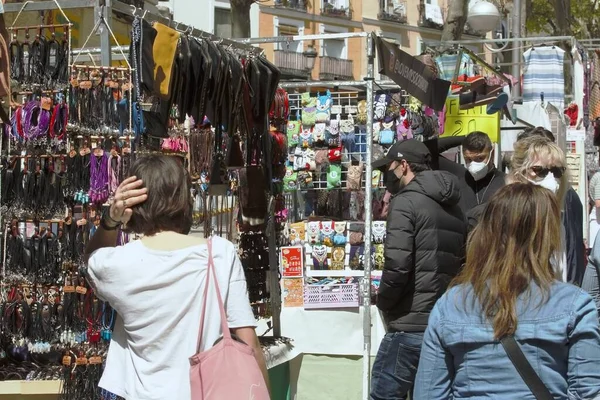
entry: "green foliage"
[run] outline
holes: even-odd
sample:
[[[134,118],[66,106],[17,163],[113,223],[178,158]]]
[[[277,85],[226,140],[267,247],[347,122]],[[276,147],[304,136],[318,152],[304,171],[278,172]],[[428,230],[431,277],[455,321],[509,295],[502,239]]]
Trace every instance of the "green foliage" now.
[[[596,37],[600,36],[600,19],[599,0],[570,0],[570,15],[558,15],[556,3],[564,0],[528,0],[526,27],[528,32],[533,33],[539,33],[544,32],[552,35],[567,34],[582,38]],[[566,20],[569,32],[560,32],[559,28],[560,22]]]

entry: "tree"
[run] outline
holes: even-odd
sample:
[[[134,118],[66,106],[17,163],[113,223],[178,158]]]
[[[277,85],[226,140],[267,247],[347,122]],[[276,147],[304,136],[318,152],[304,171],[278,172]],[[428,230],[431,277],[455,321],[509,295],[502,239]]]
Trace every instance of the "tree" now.
[[[591,38],[595,38],[600,36],[600,15],[598,11],[600,7],[599,0],[579,0],[575,1],[567,0],[527,0],[527,14],[526,27],[528,32],[533,33],[538,33],[545,32],[554,36],[574,36],[580,39]]]
[[[256,1],[252,0],[230,0],[231,10],[232,38],[248,38],[251,36],[250,17],[250,11],[251,5]]]
[[[468,14],[468,0],[451,0],[449,4],[448,16],[445,22],[442,33],[441,40],[442,44],[447,41],[455,40],[459,40],[463,34]]]

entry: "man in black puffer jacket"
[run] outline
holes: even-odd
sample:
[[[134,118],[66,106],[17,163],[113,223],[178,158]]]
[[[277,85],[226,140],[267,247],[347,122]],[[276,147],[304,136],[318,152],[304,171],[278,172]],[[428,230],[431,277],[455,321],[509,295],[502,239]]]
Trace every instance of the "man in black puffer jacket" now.
[[[385,264],[377,299],[377,306],[382,312],[387,328],[387,333],[382,341],[373,366],[371,400],[405,399],[414,384],[423,336],[426,329],[430,312],[438,299],[446,290],[449,283],[458,273],[463,263],[465,242],[467,233],[467,223],[459,205],[460,195],[457,178],[449,172],[429,170],[431,156],[425,144],[416,140],[408,140],[392,145],[384,158],[373,163],[373,168],[384,169],[398,177],[401,189],[391,200],[387,221],[387,235],[385,245]]]

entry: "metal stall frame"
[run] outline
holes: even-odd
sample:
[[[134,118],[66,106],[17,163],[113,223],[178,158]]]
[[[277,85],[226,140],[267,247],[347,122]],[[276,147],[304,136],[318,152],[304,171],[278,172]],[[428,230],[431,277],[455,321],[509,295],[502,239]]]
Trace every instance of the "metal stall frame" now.
[[[347,86],[364,87],[366,91],[367,112],[366,135],[368,139],[366,143],[365,162],[366,166],[365,171],[367,178],[365,182],[365,232],[364,273],[361,287],[363,314],[363,399],[368,400],[370,392],[371,360],[371,283],[370,285],[372,266],[371,250],[372,242],[371,232],[372,216],[372,191],[370,179],[372,175],[372,141],[373,127],[374,63],[375,55],[374,40],[375,34],[371,32],[351,32],[347,33],[319,34],[240,39],[239,42],[253,45],[271,43],[283,43],[295,41],[302,41],[337,39],[366,38],[367,62],[367,72],[364,80],[344,81],[313,81],[280,83],[280,88],[304,88],[328,86]],[[279,337],[281,332],[280,325],[281,299],[279,291],[271,291],[273,310],[274,335]],[[272,288],[280,285],[278,277],[279,271],[279,265],[275,247],[270,247],[270,267]],[[390,81],[386,81],[379,84],[396,84]],[[275,242],[274,234],[269,236]]]

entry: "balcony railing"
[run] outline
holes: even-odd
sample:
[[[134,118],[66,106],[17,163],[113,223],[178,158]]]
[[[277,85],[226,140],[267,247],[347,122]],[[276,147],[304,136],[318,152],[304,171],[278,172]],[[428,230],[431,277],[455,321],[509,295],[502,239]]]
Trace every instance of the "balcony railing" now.
[[[283,8],[288,9],[305,12],[307,11],[307,6],[305,1],[303,0],[276,0],[274,4],[275,8]]]
[[[306,59],[302,53],[294,52],[291,51],[275,50],[274,55],[274,63],[280,70],[284,74],[304,79],[308,78],[310,72],[307,67],[307,63]]]
[[[438,6],[434,5],[419,4],[419,12],[420,16],[418,25],[421,27],[436,29],[443,29],[443,20],[447,14],[446,9]],[[428,15],[427,10],[428,9],[434,14],[435,12],[437,18],[434,18],[434,15]]]
[[[343,80],[353,80],[353,64],[352,60],[348,60],[331,57],[320,57],[320,73],[319,78],[322,80],[334,80],[338,79]]]
[[[380,11],[378,15],[378,19],[381,20],[396,22],[401,23],[407,23],[407,2],[399,0],[380,0]]]
[[[347,19],[352,19],[352,12],[350,8],[337,8],[330,4],[326,3],[325,4],[324,6],[321,10],[321,14],[324,16],[335,17]]]

